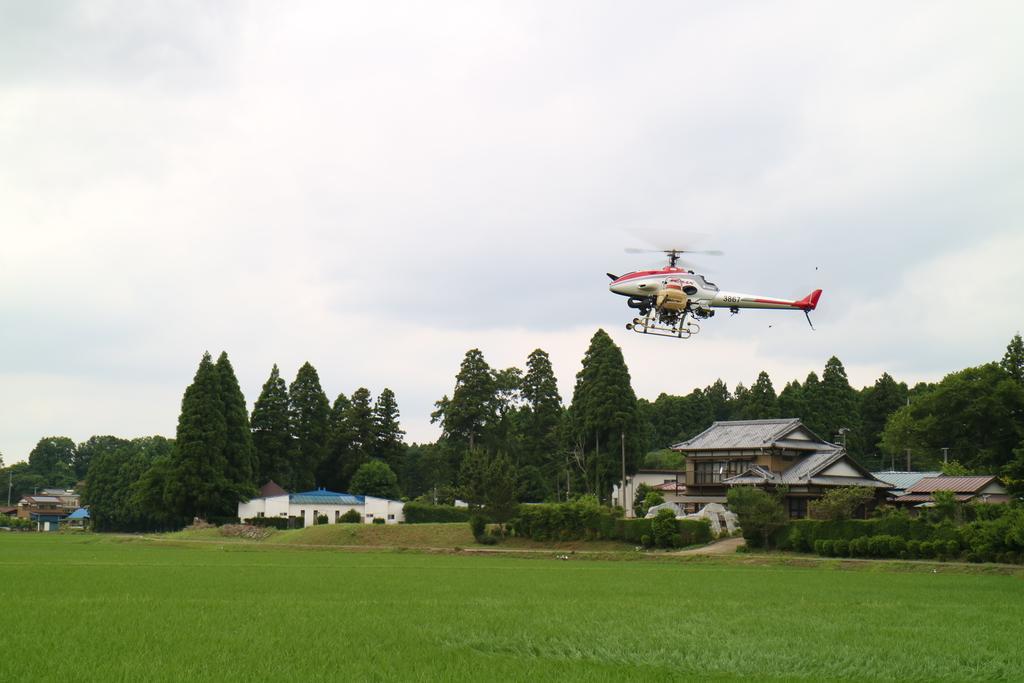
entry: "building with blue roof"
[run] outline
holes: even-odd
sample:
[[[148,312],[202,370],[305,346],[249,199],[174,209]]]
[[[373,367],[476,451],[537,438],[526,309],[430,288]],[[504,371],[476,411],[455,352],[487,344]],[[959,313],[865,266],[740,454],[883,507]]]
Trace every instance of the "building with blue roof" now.
[[[331,491],[321,488],[303,492],[289,493],[273,482],[268,482],[261,490],[261,496],[238,504],[238,517],[242,520],[264,517],[278,517],[288,519],[300,518],[304,526],[311,526],[326,518],[326,524],[338,523],[343,515],[354,509],[359,514],[361,522],[369,524],[382,519],[387,524],[396,524],[404,521],[403,502],[378,497]]]

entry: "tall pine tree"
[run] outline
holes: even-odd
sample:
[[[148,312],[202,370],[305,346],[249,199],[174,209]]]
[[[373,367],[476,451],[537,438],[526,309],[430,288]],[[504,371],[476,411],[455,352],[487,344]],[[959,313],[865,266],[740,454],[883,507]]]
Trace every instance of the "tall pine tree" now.
[[[1012,338],[1000,363],[1000,365],[1013,379],[1024,385],[1024,341],[1019,333]]]
[[[317,477],[319,482],[328,489],[336,491],[347,491],[349,483],[348,478],[355,469],[349,466],[353,455],[353,443],[354,439],[349,421],[352,404],[344,394],[340,392],[331,409],[329,421],[329,431],[326,452]]]
[[[405,448],[403,437],[405,433],[400,427],[399,421],[400,415],[395,393],[388,388],[383,388],[373,407],[374,442],[375,440],[374,452],[375,456],[383,460],[394,471],[400,471],[402,465],[401,461]]]
[[[744,419],[769,419],[778,417],[778,403],[776,394],[770,378],[767,372],[761,371],[756,381],[747,394],[743,409]]]
[[[798,381],[788,382],[778,397],[778,408],[779,416],[783,418],[798,418],[803,420],[807,412],[803,394],[803,389]]]
[[[291,428],[294,439],[291,460],[291,483],[292,490],[305,490],[313,488],[316,484],[316,473],[326,452],[330,404],[321,386],[317,370],[307,361],[299,370],[295,380],[289,387],[289,409]]]
[[[862,452],[859,439],[861,431],[858,407],[858,394],[849,384],[845,370],[840,360],[833,355],[826,363],[822,378],[821,389],[821,405],[825,434],[818,434],[829,441],[834,439],[844,430],[839,442],[845,442],[848,451],[855,456],[860,456]]]
[[[254,463],[254,447],[246,402],[226,352],[222,352],[215,365],[220,385],[220,394],[224,408],[226,432],[225,446],[226,476],[243,496],[251,496],[256,493]]]
[[[167,481],[165,499],[171,502],[179,516],[187,521],[195,517],[206,518],[210,516],[234,514],[240,494],[226,475],[228,466],[225,454],[227,439],[227,425],[218,372],[208,351],[202,358],[193,381],[183,396],[176,434],[175,447],[171,462],[171,474]]]
[[[290,486],[292,481],[290,461],[293,446],[287,386],[284,379],[280,377],[278,366],[274,364],[270,376],[264,384],[260,395],[254,405],[251,421],[256,466],[255,483],[261,485],[271,480],[283,486]]]
[[[460,449],[470,449],[484,444],[488,430],[494,428],[498,420],[497,411],[497,386],[494,375],[479,349],[470,349],[465,355],[456,378],[456,385],[451,399],[446,396],[436,403],[437,409],[432,415],[432,422],[441,422],[444,435]]]
[[[576,380],[573,397],[567,417],[571,439],[570,446],[576,453],[575,458],[586,489],[606,498],[613,485],[621,476],[620,439],[624,434],[626,446],[626,475],[635,473],[639,461],[640,431],[637,416],[637,401],[621,350],[604,330],[599,329],[592,338]]]
[[[374,456],[375,440],[375,427],[371,393],[367,388],[361,387],[353,392],[346,416],[347,429],[350,436],[350,455],[345,465],[344,472],[345,481],[350,482],[356,471]]]
[[[873,467],[881,467],[885,465],[881,452],[881,436],[889,416],[906,405],[908,397],[908,388],[905,383],[898,383],[886,372],[872,386],[864,388],[860,396],[861,434],[860,443],[863,449],[864,464]]]

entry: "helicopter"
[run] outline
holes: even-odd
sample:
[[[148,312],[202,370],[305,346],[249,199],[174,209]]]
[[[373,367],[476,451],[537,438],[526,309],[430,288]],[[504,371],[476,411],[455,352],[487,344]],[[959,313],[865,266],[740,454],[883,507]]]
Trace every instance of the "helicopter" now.
[[[701,330],[698,321],[714,317],[716,308],[727,308],[733,314],[737,314],[741,308],[795,310],[804,312],[809,325],[814,329],[809,315],[816,307],[822,293],[822,289],[816,289],[805,297],[796,301],[764,296],[724,291],[701,275],[679,265],[683,254],[721,255],[721,251],[696,251],[673,248],[656,250],[626,249],[626,253],[664,253],[668,258],[668,266],[659,269],[633,271],[623,275],[607,274],[610,280],[609,291],[628,298],[627,305],[639,313],[625,328],[641,334],[687,339]]]

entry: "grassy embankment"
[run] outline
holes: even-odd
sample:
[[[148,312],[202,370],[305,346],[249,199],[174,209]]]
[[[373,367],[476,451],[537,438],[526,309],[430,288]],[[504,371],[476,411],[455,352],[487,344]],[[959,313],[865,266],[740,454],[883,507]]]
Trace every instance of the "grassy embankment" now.
[[[258,544],[170,544],[97,535],[0,534],[0,600],[11,615],[60,615],[56,618],[20,618],[5,638],[0,673],[1,680],[290,680],[303,679],[524,680],[721,679],[744,678],[894,680],[1020,679],[1024,666],[1018,635],[1024,631],[1024,582],[1021,577],[921,572],[844,571],[820,565],[810,568],[748,565],[736,562],[586,562],[428,554],[311,552]]]

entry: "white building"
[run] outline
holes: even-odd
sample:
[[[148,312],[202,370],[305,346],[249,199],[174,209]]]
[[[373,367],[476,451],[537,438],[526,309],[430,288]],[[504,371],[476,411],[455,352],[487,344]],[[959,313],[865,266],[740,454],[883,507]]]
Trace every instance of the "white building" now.
[[[302,517],[306,526],[312,526],[318,516],[326,516],[329,524],[338,523],[342,515],[354,509],[359,515],[363,523],[372,523],[378,518],[391,525],[404,521],[403,502],[376,497],[334,492],[322,489],[290,494],[271,481],[261,489],[262,496],[238,504],[238,517],[242,520],[257,517]]]

